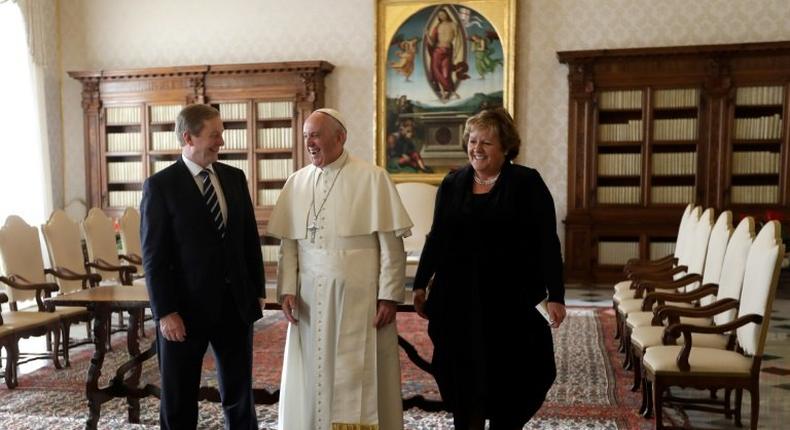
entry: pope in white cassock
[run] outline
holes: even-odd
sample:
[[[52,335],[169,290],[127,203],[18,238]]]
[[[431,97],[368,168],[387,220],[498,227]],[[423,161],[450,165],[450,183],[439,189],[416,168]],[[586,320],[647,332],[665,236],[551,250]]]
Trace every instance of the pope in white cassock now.
[[[279,405],[279,429],[286,430],[385,430],[403,428],[399,357],[395,319],[396,305],[404,300],[405,253],[402,239],[410,234],[412,224],[388,175],[384,170],[349,155],[344,149],[346,131],[342,116],[334,109],[319,109],[311,114],[304,123],[304,141],[312,163],[291,175],[285,185],[269,220],[268,234],[281,239],[278,273],[277,298],[289,323],[285,351]]]

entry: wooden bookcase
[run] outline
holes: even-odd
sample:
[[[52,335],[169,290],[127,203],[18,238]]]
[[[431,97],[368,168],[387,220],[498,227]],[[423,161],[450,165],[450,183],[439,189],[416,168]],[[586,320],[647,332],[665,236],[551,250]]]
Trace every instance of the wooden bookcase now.
[[[247,177],[261,237],[268,275],[273,273],[277,257],[277,241],[263,235],[271,209],[288,175],[307,163],[301,131],[304,120],[314,110],[324,106],[324,78],[335,66],[323,61],[305,61],[254,64],[185,66],[111,71],[73,71],[68,74],[82,83],[82,104],[84,115],[87,196],[90,207],[100,207],[111,217],[118,218],[127,206],[138,207],[141,198],[143,181],[150,175],[168,166],[180,157],[181,149],[174,132],[175,119],[181,107],[193,103],[207,103],[219,109],[225,128],[225,144],[220,154],[220,161],[242,169]]]
[[[564,221],[566,231],[565,262],[566,278],[571,282],[606,283],[622,279],[622,265],[630,258],[657,258],[673,251],[679,217],[688,202],[723,210],[732,210],[737,217],[750,214],[763,221],[767,211],[790,217],[790,159],[787,111],[790,104],[790,41],[741,44],[558,52],[559,61],[569,66],[568,214]]]

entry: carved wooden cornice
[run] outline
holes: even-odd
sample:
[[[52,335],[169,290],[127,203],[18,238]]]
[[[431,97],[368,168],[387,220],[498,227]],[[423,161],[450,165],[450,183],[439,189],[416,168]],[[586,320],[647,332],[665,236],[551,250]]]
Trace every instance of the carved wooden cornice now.
[[[99,79],[93,78],[81,79],[82,84],[82,97],[81,106],[85,112],[97,112],[101,109],[101,104],[99,88]]]
[[[162,67],[105,71],[71,71],[67,73],[73,78],[82,81],[90,79],[107,80],[123,80],[173,78],[201,78],[207,75],[237,75],[271,73],[300,73],[300,72],[324,75],[335,69],[333,65],[324,61],[295,61],[293,62],[257,63],[239,64],[205,65]]]
[[[562,63],[569,64],[580,61],[607,58],[640,57],[645,56],[675,56],[690,55],[701,56],[705,55],[712,56],[725,56],[745,54],[755,54],[779,51],[790,51],[790,41],[777,41],[773,42],[744,43],[734,44],[696,45],[683,46],[613,49],[563,51],[557,53],[558,60]]]

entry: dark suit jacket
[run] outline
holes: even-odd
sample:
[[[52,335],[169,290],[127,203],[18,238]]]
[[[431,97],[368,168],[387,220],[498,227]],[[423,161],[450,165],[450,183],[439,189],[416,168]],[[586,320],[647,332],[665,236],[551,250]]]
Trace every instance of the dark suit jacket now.
[[[242,320],[251,323],[260,318],[262,314],[258,298],[265,295],[263,262],[254,211],[243,171],[215,161],[212,166],[220,182],[227,205],[226,234],[224,239],[220,238],[201,193],[184,161],[180,157],[177,162],[146,180],[141,205],[141,232],[143,259],[152,312],[156,320],[173,312],[179,312],[188,327],[208,327],[216,324],[221,317],[223,300],[232,300]]]

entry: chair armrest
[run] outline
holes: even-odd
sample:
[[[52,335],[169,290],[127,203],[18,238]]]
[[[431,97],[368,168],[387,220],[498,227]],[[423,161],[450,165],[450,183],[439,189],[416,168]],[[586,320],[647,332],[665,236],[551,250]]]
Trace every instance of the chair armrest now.
[[[60,266],[53,269],[45,269],[45,273],[50,274],[60,279],[67,280],[81,280],[83,289],[87,288],[88,284],[92,287],[98,284],[101,280],[101,275],[94,273],[87,273],[81,274]]]
[[[690,366],[688,360],[692,347],[692,333],[722,334],[732,331],[749,323],[761,324],[763,320],[763,316],[756,314],[747,314],[725,324],[717,326],[704,327],[687,324],[677,324],[667,328],[674,334],[682,334],[684,338],[684,344],[677,358],[676,362],[680,370],[686,372],[690,370]]]
[[[8,285],[9,287],[22,290],[35,290],[35,298],[39,312],[47,311],[41,297],[42,291],[46,297],[49,297],[51,292],[58,291],[59,288],[57,284],[48,282],[35,284],[31,283],[26,279],[19,275],[12,275],[7,277],[3,276],[0,276],[0,281]]]
[[[119,258],[125,261],[129,262],[133,264],[138,265],[142,264],[142,259],[139,255],[131,253],[129,254],[119,254]]]
[[[702,318],[711,317],[728,310],[737,308],[739,304],[738,300],[731,298],[724,298],[704,306],[693,308],[688,308],[666,305],[659,306],[654,311],[654,317],[652,321],[652,325],[662,325],[662,321],[667,320],[669,325],[678,323],[680,317]]]
[[[135,266],[127,265],[113,265],[106,261],[100,258],[98,258],[91,262],[86,263],[86,267],[107,271],[117,271],[123,285],[132,285],[132,275],[137,270]]]
[[[677,260],[671,253],[662,257],[653,260],[645,259],[634,258],[630,259],[626,262],[626,267],[630,267],[651,266],[665,264],[669,262],[673,262]]]
[[[649,260],[651,261],[634,259],[628,261],[624,267],[624,273],[627,275],[631,273],[640,273],[665,270],[671,269],[677,262],[677,258],[670,255],[656,260]]]
[[[636,298],[643,298],[646,292],[650,293],[657,289],[678,289],[694,282],[702,281],[701,275],[697,274],[688,274],[677,280],[668,279],[670,280],[657,281],[645,280],[637,282],[635,288],[636,290],[634,296]]]
[[[686,266],[676,266],[659,271],[650,271],[642,273],[631,273],[626,277],[633,281],[672,281],[675,274],[685,272],[687,268]]]
[[[648,311],[652,309],[654,303],[661,305],[668,301],[673,302],[681,302],[690,303],[693,301],[709,295],[715,295],[718,290],[718,284],[706,284],[690,292],[678,292],[674,293],[658,292],[653,291],[646,294],[644,300],[642,310],[644,311]]]

